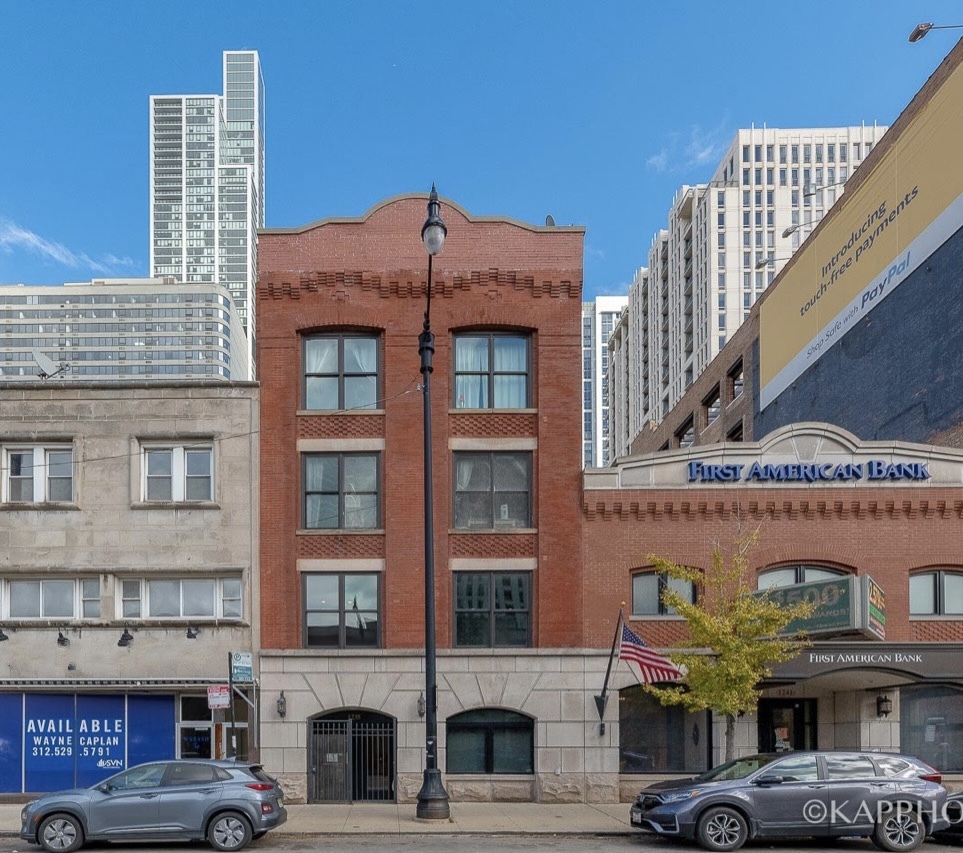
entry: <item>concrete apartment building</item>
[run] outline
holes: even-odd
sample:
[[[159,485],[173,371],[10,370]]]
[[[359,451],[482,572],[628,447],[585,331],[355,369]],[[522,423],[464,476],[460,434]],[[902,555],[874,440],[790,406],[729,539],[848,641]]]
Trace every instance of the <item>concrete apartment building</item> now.
[[[265,229],[260,236],[261,271],[258,292],[262,394],[262,640],[260,666],[263,702],[262,758],[293,798],[316,802],[344,799],[413,801],[421,785],[425,756],[423,420],[418,345],[425,310],[427,255],[420,236],[426,213],[426,195],[392,197],[355,219],[327,219],[296,229]],[[443,198],[447,239],[433,266],[431,318],[435,341],[432,405],[433,518],[438,666],[439,766],[452,799],[543,800],[616,798],[618,747],[586,751],[597,739],[593,696],[608,656],[585,651],[581,641],[580,524],[581,427],[579,395],[583,227],[532,226],[502,217],[477,217]]]
[[[638,353],[638,381],[625,384],[630,394],[639,396],[638,403],[614,399],[614,406],[636,408],[641,428],[661,422],[749,315],[750,310],[781,268],[843,192],[843,186],[882,137],[886,127],[865,125],[852,127],[791,129],[753,128],[739,130],[708,183],[680,188],[669,210],[667,227],[655,234],[649,250],[647,271],[634,279],[629,295],[630,313],[640,315],[630,322],[631,344]]]
[[[756,584],[810,597],[845,619],[836,625],[813,625],[813,646],[764,681],[761,702],[737,720],[737,749],[855,748],[915,753],[938,768],[951,786],[963,778],[960,658],[963,654],[963,569],[957,539],[963,508],[963,381],[959,271],[963,256],[963,177],[955,164],[963,120],[956,106],[963,97],[963,43],[949,54],[849,182],[846,193],[784,267],[740,328],[661,424],[639,436],[628,455],[608,469],[585,472],[584,585],[600,592],[584,605],[586,645],[603,643],[599,620],[624,600],[631,601],[631,626],[656,647],[685,642],[685,624],[664,609],[650,553],[690,566],[708,566],[715,542],[731,550],[740,534],[757,530],[760,540],[749,561]],[[695,771],[709,758],[692,750],[708,731],[716,745],[719,721],[668,712],[631,687],[621,692],[620,747],[624,772]]]
[[[249,374],[247,341],[229,289],[217,284],[186,284],[167,279],[102,279],[59,286],[0,286],[0,382],[35,382],[39,377],[54,374],[59,383],[115,380],[244,380]]]
[[[582,373],[583,465],[587,467],[605,467],[613,457],[610,448],[610,425],[609,384],[610,380],[609,361],[609,340],[627,304],[627,298],[620,296],[598,296],[594,302],[584,302],[582,308],[582,334],[583,368]]]
[[[228,287],[248,337],[248,365],[253,379],[256,342],[253,301],[257,274],[257,230],[265,223],[265,90],[257,51],[223,51],[223,94],[150,96],[150,275],[187,283],[218,283]]]
[[[229,653],[252,654],[258,644],[257,535],[258,388],[252,383],[200,382],[65,382],[59,378],[0,384],[0,745],[0,792],[13,793],[48,791],[95,783],[118,770],[142,761],[172,757],[250,755],[256,748],[257,716],[246,700],[235,698],[233,726],[229,711],[209,709],[208,687],[227,686]],[[253,673],[236,686],[254,703]]]

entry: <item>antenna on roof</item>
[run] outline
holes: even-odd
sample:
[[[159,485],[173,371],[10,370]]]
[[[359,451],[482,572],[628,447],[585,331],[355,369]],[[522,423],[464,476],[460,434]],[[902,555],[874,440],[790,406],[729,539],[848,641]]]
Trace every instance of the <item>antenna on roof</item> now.
[[[69,372],[71,366],[66,362],[60,362],[59,365],[38,349],[32,349],[32,356],[41,371],[37,375],[43,380],[54,377],[60,374]]]

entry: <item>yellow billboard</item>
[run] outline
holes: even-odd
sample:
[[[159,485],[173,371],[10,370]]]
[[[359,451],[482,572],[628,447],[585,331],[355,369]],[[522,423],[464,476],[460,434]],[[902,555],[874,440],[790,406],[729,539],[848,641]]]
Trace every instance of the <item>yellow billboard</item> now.
[[[895,290],[931,254],[963,225],[963,159],[960,154],[963,137],[963,65],[959,64],[903,128],[893,128],[884,135],[882,157],[858,187],[846,193],[818,231],[803,246],[760,305],[760,410],[768,405],[853,327]],[[895,131],[899,134],[894,141],[887,138]]]

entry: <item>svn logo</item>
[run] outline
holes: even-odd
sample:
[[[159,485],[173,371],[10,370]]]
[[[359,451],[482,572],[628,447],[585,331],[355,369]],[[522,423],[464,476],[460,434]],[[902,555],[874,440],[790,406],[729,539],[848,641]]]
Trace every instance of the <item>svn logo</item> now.
[[[100,768],[119,768],[123,767],[123,762],[119,759],[108,760],[110,759],[102,759],[98,761],[96,766]]]

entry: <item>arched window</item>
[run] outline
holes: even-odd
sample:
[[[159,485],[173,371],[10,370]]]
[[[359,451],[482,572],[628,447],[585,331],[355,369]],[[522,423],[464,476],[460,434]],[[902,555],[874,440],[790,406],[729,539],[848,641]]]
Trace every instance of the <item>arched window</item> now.
[[[759,574],[757,582],[757,589],[765,589],[782,586],[825,580],[846,575],[844,571],[812,565],[794,565],[775,568],[764,571]]]
[[[692,582],[671,577],[665,573],[648,572],[634,575],[632,579],[632,616],[654,616],[675,615],[676,611],[672,608],[665,605],[662,599],[662,593],[664,589],[669,588],[679,593],[682,597],[691,602],[696,601],[696,589]]]
[[[446,720],[447,744],[447,773],[452,774],[530,774],[534,772],[534,719],[512,711],[497,709],[476,709],[451,716]]]
[[[963,615],[963,571],[937,570],[912,575],[909,580],[910,608],[910,615]]]

